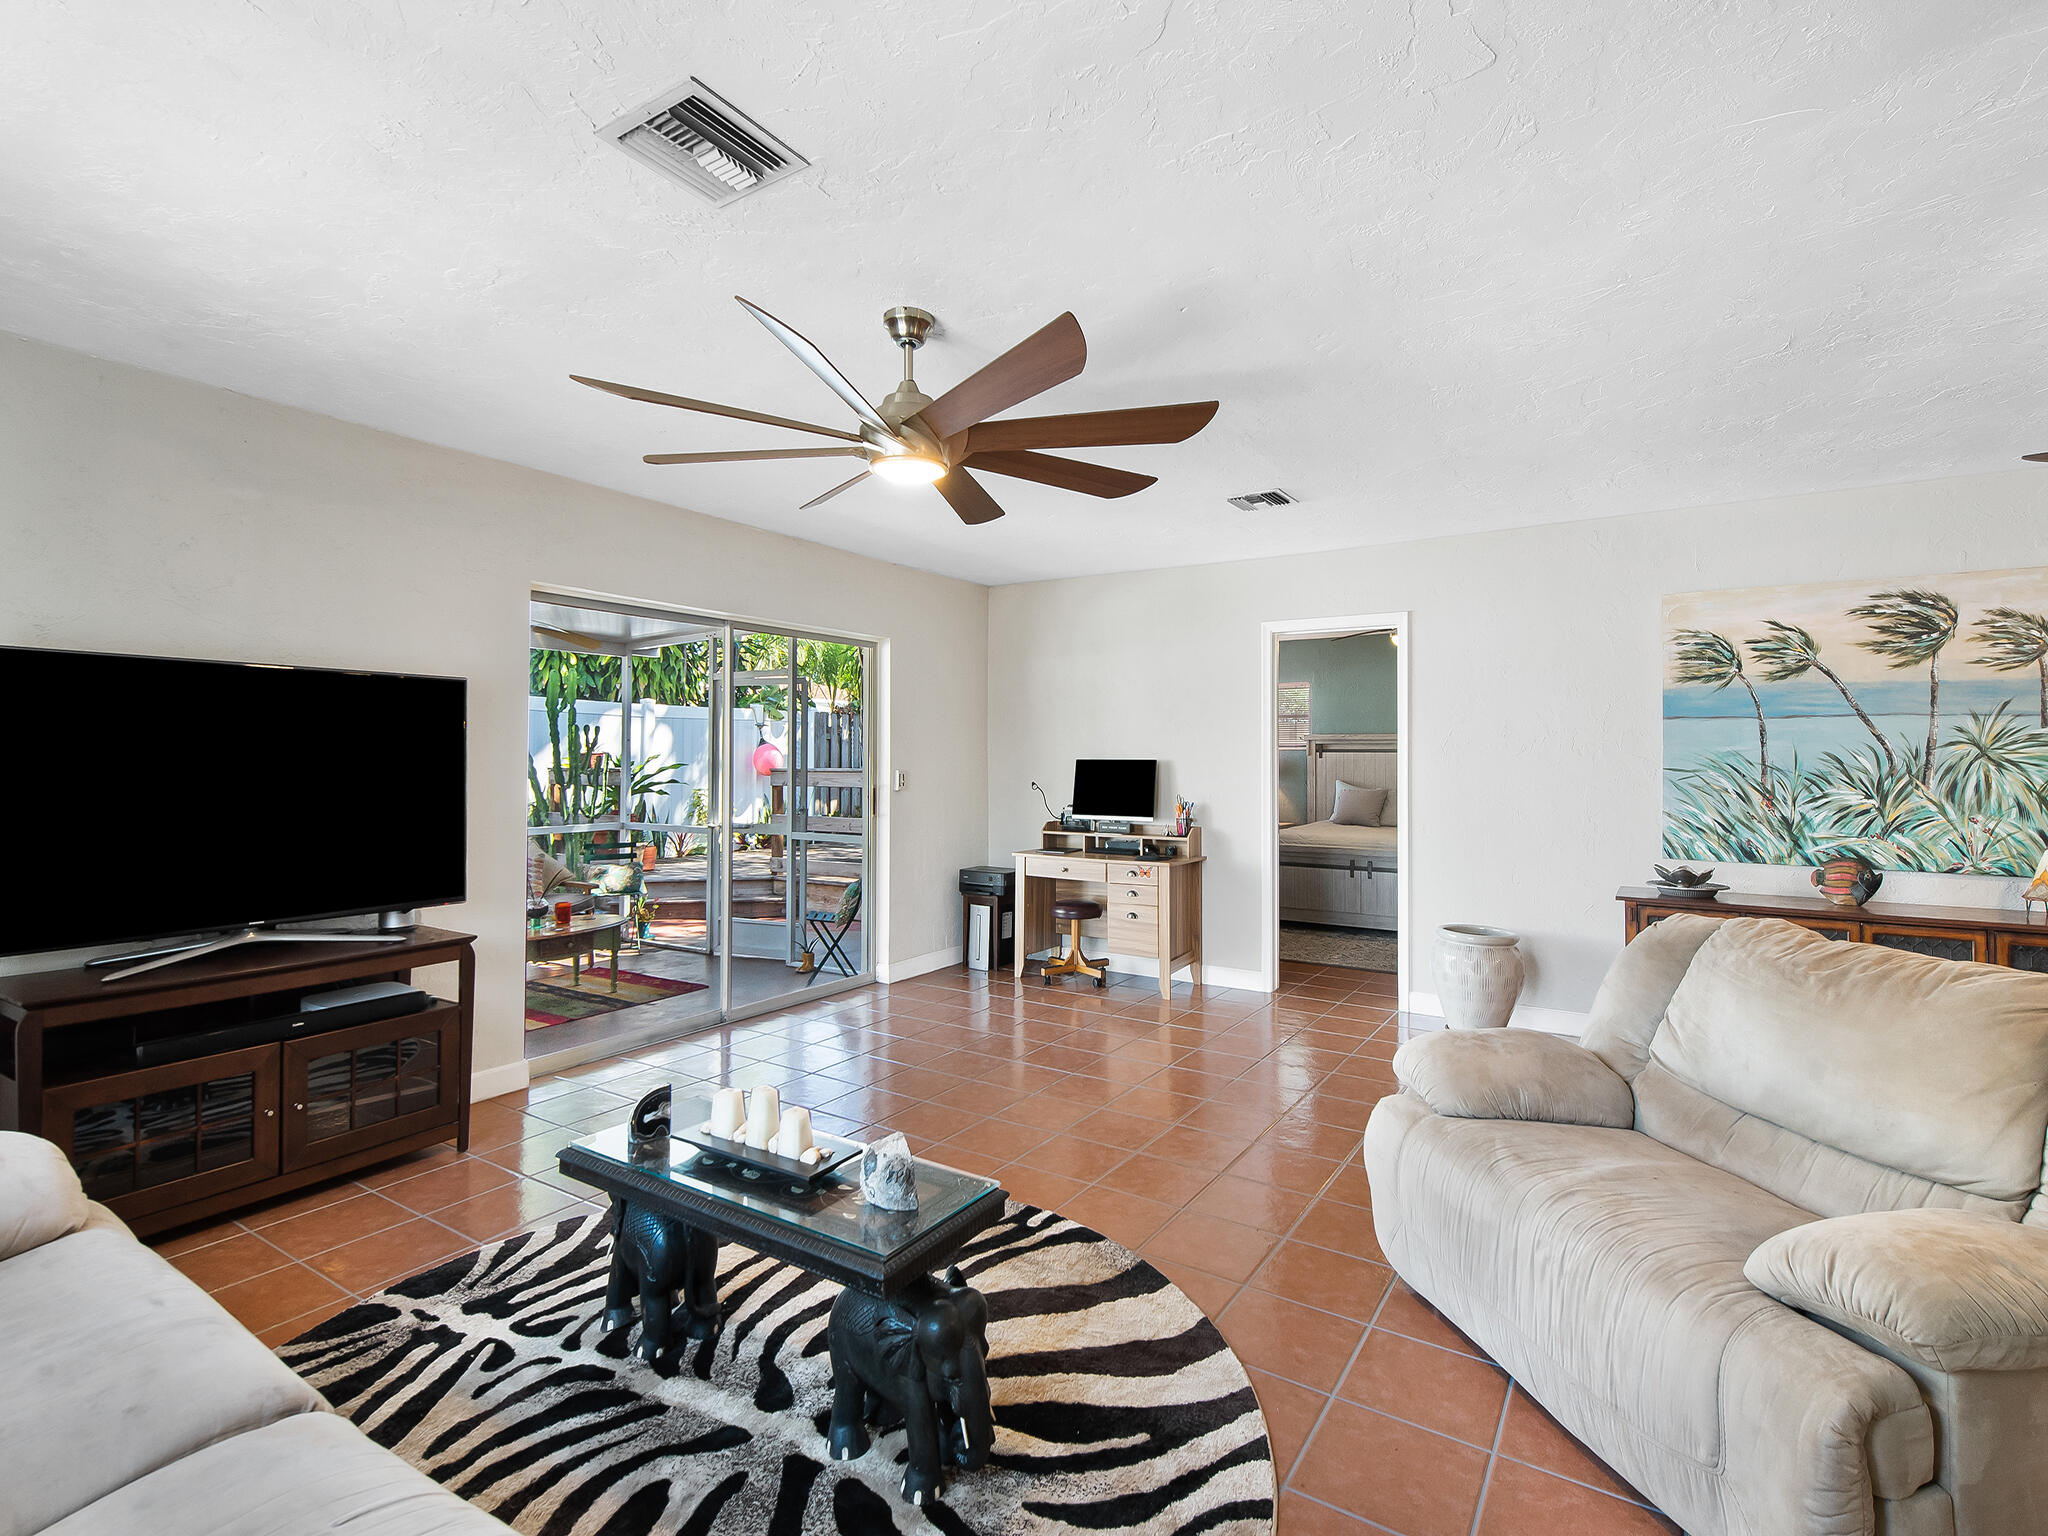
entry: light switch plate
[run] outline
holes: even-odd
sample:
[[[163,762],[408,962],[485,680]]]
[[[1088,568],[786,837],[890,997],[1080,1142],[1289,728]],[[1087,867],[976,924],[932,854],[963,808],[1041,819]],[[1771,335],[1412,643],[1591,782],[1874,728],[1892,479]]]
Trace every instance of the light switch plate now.
[[[898,769],[892,773],[892,788],[897,791],[904,791],[907,787],[907,774],[905,770]]]

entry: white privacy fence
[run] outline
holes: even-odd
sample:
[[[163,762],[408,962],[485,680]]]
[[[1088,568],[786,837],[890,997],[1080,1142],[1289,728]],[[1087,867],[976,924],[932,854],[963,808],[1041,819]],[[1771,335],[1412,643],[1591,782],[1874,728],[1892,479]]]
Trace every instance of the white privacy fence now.
[[[706,707],[637,703],[634,708],[635,734],[632,755],[635,778],[646,763],[672,764],[670,785],[645,797],[648,820],[686,824],[692,793],[703,791],[708,815],[714,787],[709,779],[709,711]],[[754,771],[752,756],[763,740],[770,741],[788,758],[788,721],[762,721],[749,709],[733,710],[732,737],[735,748],[732,778],[733,816],[738,824],[765,820],[771,803],[769,778]],[[812,769],[859,770],[865,757],[861,717],[813,709],[808,732]],[[616,759],[620,752],[620,704],[616,701],[579,701],[575,712],[578,732],[596,727],[595,749]],[[553,764],[544,699],[529,696],[528,751],[534,774],[546,787]],[[815,788],[811,816],[859,818],[863,814],[860,790],[852,787]],[[568,757],[569,719],[566,709],[559,720],[565,763]],[[629,813],[640,797],[628,796]]]
[[[645,797],[649,820],[681,824],[689,821],[688,808],[693,792],[702,791],[708,809],[716,790],[709,776],[710,722],[706,706],[635,704],[632,761],[636,778],[643,764],[658,762],[673,765],[672,784]],[[751,755],[765,738],[787,751],[787,722],[760,722],[750,710],[733,710],[732,737],[736,750],[731,781],[735,821],[748,822],[764,819],[769,803],[770,780],[754,771]],[[617,758],[621,751],[619,702],[578,701],[575,714],[578,731],[596,726],[596,749]],[[545,787],[553,765],[545,701],[537,696],[529,696],[528,750],[534,773]],[[569,716],[566,708],[559,719],[565,762],[568,757]],[[628,796],[629,812],[640,797]]]

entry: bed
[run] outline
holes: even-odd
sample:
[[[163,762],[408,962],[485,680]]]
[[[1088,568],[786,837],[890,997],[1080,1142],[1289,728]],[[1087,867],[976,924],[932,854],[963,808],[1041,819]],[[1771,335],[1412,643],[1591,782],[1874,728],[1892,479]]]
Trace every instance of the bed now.
[[[1282,921],[1394,931],[1398,920],[1397,742],[1393,735],[1311,735],[1307,739],[1307,795],[1311,821],[1279,829],[1279,914]],[[1389,791],[1380,826],[1337,825],[1328,820],[1339,782]]]

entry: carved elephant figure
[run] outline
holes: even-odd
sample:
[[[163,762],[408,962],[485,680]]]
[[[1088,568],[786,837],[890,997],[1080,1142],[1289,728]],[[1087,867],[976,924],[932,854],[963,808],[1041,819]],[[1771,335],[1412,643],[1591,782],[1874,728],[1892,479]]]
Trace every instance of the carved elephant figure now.
[[[907,1440],[907,1469],[900,1493],[908,1502],[921,1507],[935,1501],[943,1489],[944,1463],[972,1470],[986,1464],[994,1437],[987,1374],[987,1302],[952,1268],[941,1281],[925,1276],[896,1298],[881,1299],[847,1289],[832,1307],[828,1335],[834,1387],[828,1446],[834,1460],[856,1459],[870,1448],[866,1424],[884,1402],[902,1414]]]
[[[712,1337],[719,1323],[716,1278],[718,1242],[711,1234],[643,1207],[615,1201],[612,1258],[606,1293],[604,1325],[608,1331],[629,1327],[633,1319],[632,1298],[637,1294],[641,1303],[642,1337],[637,1352],[650,1363],[673,1353],[683,1341],[676,1330],[676,1292],[681,1289],[688,1318],[685,1336],[694,1341]]]

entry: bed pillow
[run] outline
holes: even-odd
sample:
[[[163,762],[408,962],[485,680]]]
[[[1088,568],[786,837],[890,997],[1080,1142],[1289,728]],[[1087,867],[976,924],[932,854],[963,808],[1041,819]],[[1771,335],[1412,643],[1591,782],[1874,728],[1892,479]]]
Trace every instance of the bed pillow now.
[[[1376,824],[1385,827],[1393,827],[1397,825],[1397,791],[1390,788],[1387,792],[1386,800]]]
[[[1385,788],[1367,788],[1340,781],[1336,782],[1334,802],[1329,819],[1334,825],[1355,826],[1376,826],[1388,796]]]

